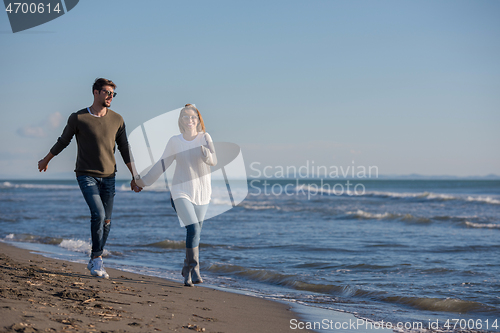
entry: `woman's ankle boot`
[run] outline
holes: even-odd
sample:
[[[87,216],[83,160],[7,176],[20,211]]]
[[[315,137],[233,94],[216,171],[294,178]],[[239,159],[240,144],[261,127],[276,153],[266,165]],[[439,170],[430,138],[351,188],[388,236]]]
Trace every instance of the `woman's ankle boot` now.
[[[188,253],[188,250],[192,250],[186,248],[186,257],[184,260],[184,265],[181,273],[184,278],[184,285],[187,286],[193,286],[193,283],[191,279],[191,272],[192,268],[190,265]]]
[[[200,272],[199,255],[199,247],[194,247],[196,248],[189,249],[191,253],[190,252],[190,257],[188,257],[190,260],[190,265],[192,269],[191,271],[192,283],[195,284],[203,283]]]

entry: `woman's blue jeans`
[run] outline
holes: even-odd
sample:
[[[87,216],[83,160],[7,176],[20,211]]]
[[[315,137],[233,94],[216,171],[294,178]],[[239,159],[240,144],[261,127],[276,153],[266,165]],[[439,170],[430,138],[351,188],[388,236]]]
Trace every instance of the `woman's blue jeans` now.
[[[199,246],[200,240],[201,231],[203,223],[204,218],[208,208],[208,204],[204,205],[196,205],[186,199],[181,198],[174,200],[175,209],[179,217],[186,228],[187,232],[186,237],[186,248],[194,248]]]
[[[92,245],[91,258],[98,257],[102,255],[111,226],[111,218],[115,193],[115,177],[110,177],[102,178],[83,175],[77,177],[77,180],[83,195],[89,207],[91,215],[91,231]]]

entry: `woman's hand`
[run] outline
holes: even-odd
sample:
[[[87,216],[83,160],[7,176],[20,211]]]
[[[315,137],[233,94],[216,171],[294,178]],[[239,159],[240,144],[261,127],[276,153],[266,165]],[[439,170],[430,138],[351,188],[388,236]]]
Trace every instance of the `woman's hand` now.
[[[131,188],[134,192],[138,192],[142,191],[142,188],[137,185],[135,181],[135,179],[133,179],[130,184]]]
[[[209,149],[212,154],[216,152],[215,151],[213,143],[211,138],[209,134],[208,133],[204,133],[204,137],[206,144],[204,146],[208,149]]]

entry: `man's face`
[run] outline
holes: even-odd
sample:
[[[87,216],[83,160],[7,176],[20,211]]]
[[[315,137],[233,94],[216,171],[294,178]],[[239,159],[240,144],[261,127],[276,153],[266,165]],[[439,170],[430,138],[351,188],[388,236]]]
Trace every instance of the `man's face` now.
[[[114,93],[114,89],[110,86],[108,85],[104,85],[100,91],[95,90],[94,93],[94,97],[98,104],[103,106],[104,107],[110,107],[111,102],[113,98]]]

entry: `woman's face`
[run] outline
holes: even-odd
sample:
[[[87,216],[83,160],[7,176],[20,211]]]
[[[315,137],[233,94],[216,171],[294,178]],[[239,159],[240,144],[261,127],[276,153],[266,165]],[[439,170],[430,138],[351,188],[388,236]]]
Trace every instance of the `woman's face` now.
[[[190,109],[186,109],[182,117],[183,124],[186,129],[187,130],[191,131],[192,129],[196,129],[199,123],[199,120],[198,115],[196,111]]]

